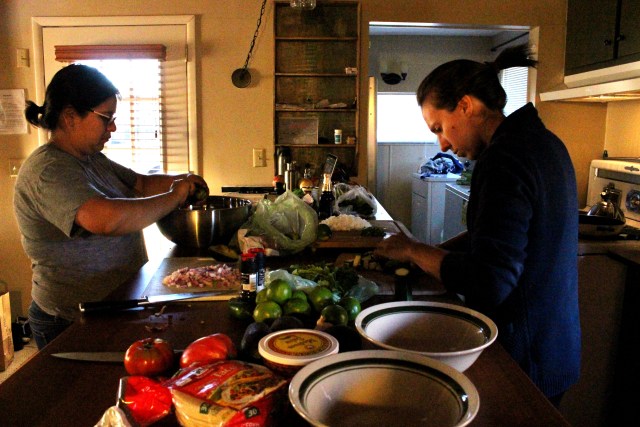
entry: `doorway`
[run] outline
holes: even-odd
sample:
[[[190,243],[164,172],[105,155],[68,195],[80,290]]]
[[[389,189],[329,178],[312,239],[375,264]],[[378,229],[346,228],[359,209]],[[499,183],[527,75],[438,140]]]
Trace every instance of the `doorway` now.
[[[399,119],[387,120],[392,128],[416,128],[420,134],[412,137],[389,138],[388,128],[378,137],[378,131],[386,118],[377,115],[385,108],[379,104],[387,99],[406,98],[406,109],[416,108],[417,112],[412,120],[422,120],[415,98],[415,93],[421,81],[429,72],[442,63],[455,59],[464,58],[479,61],[490,61],[505,47],[527,42],[531,45],[537,45],[537,29],[520,26],[462,26],[420,23],[371,22],[369,26],[370,45],[369,54],[369,113],[367,150],[368,178],[367,185],[390,214],[411,229],[411,182],[420,165],[440,151],[438,143],[423,122],[418,125],[403,124]],[[535,93],[535,69],[529,69],[527,99],[533,101]],[[382,80],[382,72],[399,74],[402,78],[393,85]],[[408,112],[398,117],[412,117]]]

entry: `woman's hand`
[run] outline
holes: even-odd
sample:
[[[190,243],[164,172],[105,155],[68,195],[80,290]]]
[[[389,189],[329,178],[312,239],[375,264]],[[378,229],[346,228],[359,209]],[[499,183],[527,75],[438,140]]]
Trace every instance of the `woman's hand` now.
[[[443,259],[449,251],[424,244],[401,233],[399,233],[383,240],[375,249],[374,254],[380,256],[404,262],[412,262],[425,272],[440,280],[440,267]]]
[[[420,243],[411,239],[403,233],[399,233],[382,240],[378,245],[374,252],[375,255],[404,262],[411,262],[412,247]]]

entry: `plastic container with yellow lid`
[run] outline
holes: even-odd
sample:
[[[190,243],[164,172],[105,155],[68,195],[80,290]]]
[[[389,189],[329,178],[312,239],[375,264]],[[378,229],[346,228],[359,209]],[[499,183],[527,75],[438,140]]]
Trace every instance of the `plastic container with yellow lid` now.
[[[259,353],[263,359],[265,365],[274,371],[285,377],[292,377],[301,368],[314,361],[339,352],[339,345],[337,339],[325,332],[309,329],[290,329],[271,333],[262,338],[259,343]]]

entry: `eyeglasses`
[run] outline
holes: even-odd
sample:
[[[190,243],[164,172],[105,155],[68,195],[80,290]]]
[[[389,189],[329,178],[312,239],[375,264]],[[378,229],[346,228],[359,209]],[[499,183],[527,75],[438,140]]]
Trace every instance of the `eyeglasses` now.
[[[116,117],[112,115],[111,116],[100,112],[98,112],[92,109],[89,109],[89,111],[99,116],[103,119],[103,121],[107,127],[114,123],[116,119]]]

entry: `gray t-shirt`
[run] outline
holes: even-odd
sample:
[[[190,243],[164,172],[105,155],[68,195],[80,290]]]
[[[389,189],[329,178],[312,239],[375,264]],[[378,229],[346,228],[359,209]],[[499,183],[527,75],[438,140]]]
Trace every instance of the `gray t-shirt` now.
[[[112,237],[93,234],[75,224],[76,213],[80,206],[89,199],[98,196],[113,198],[136,198],[134,188],[136,176],[133,171],[110,160],[102,153],[96,153],[83,162],[49,143],[37,148],[22,165],[15,186],[14,207],[25,251],[32,261],[32,299],[48,314],[72,320],[79,316],[78,303],[102,299],[139,269],[148,260],[142,232]]]

